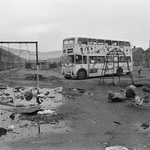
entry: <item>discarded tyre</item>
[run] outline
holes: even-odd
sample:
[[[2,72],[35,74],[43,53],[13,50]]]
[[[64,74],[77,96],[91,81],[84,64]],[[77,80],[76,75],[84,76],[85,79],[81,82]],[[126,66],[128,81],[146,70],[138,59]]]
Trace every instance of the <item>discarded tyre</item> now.
[[[33,95],[31,91],[26,91],[24,94],[25,99],[28,101],[30,101],[33,97]]]

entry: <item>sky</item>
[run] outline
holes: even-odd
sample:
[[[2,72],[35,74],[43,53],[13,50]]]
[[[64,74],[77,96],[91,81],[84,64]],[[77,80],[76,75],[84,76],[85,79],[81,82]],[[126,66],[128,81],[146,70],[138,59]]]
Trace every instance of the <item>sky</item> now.
[[[150,43],[150,16],[149,18],[150,10],[150,0],[0,0],[0,41],[38,41],[38,50],[42,52],[55,51],[62,50],[62,42],[64,38],[75,36],[85,36],[122,40],[127,40],[131,42],[132,46],[141,47],[145,50],[149,47]]]

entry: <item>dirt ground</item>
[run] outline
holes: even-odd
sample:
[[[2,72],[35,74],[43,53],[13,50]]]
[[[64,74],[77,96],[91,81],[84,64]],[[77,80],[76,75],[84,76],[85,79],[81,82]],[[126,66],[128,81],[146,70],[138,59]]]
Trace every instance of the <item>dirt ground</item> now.
[[[150,122],[150,110],[144,110],[139,108],[133,107],[127,107],[124,102],[116,103],[108,103],[107,96],[108,89],[118,93],[120,88],[125,88],[122,86],[125,85],[131,85],[129,76],[125,76],[121,77],[121,83],[122,81],[123,85],[118,85],[113,86],[109,84],[99,85],[99,78],[92,78],[84,80],[68,80],[64,78],[58,70],[51,70],[49,71],[40,71],[40,73],[45,75],[46,77],[51,76],[57,77],[57,79],[46,80],[42,80],[39,82],[40,88],[46,87],[47,88],[61,87],[65,87],[85,89],[89,94],[74,95],[74,97],[69,96],[69,101],[63,105],[60,106],[57,112],[63,115],[65,120],[71,121],[71,130],[61,133],[49,133],[39,136],[37,136],[21,139],[17,141],[3,143],[3,145],[0,145],[0,150],[104,150],[106,146],[110,146],[117,145],[124,146],[133,150],[150,150],[150,128],[144,129],[139,126],[145,122]],[[11,77],[6,75],[2,80],[9,85],[10,84],[32,86],[36,83],[36,81],[24,79],[24,74],[35,73],[35,71],[25,70],[19,70],[12,73]],[[133,75],[135,83],[145,83],[150,84],[150,68],[142,68],[141,77],[142,78],[138,78],[138,67],[134,67]],[[140,95],[142,92],[140,87],[136,87],[136,93]],[[112,84],[112,77],[104,80],[107,82]],[[115,77],[116,83],[119,77]]]

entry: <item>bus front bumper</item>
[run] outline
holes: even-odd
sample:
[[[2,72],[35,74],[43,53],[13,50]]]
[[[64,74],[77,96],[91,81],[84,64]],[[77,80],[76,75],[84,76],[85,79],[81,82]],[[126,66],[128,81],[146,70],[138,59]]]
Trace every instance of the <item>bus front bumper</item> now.
[[[71,74],[67,74],[67,73],[63,76],[66,77],[75,79],[77,77],[73,74],[74,75]]]

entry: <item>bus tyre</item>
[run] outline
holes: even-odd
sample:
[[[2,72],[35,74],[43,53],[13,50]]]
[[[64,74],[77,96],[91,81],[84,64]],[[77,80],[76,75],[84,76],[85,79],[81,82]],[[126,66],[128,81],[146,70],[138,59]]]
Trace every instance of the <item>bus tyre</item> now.
[[[123,69],[120,67],[118,67],[116,74],[119,76],[121,76],[123,72]]]
[[[86,72],[84,70],[80,70],[78,73],[77,79],[81,80],[86,78]]]
[[[71,77],[68,77],[64,76],[65,79],[71,79]]]

